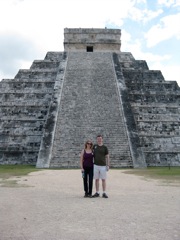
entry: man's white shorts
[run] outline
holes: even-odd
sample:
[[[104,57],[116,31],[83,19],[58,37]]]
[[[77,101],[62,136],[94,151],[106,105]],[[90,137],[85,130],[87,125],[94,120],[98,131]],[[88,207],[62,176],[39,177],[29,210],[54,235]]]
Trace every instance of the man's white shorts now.
[[[94,164],[94,179],[106,179],[107,177],[106,171],[107,172],[106,166],[99,166]]]

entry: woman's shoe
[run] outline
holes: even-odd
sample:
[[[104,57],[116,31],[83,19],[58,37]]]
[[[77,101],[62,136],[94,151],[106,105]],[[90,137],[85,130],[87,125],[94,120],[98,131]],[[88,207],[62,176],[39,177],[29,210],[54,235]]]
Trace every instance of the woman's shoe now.
[[[84,197],[86,197],[84,198],[88,197],[88,193],[85,193]]]

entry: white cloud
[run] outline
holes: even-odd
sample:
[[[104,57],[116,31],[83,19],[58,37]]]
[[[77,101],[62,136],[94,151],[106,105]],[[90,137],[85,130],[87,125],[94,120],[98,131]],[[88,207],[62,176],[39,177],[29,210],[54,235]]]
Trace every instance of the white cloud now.
[[[176,0],[175,3],[176,4],[173,6],[177,7],[175,6],[180,6],[180,0]]]
[[[136,38],[131,37],[138,31],[135,24],[150,24],[152,19],[159,17],[163,10],[159,9],[155,11],[149,8],[147,10],[146,0],[128,0],[124,1],[116,0],[4,0],[0,0],[0,41],[2,36],[10,36],[7,34],[13,33],[17,37],[27,39],[29,43],[26,45],[28,49],[32,48],[37,51],[29,51],[25,49],[22,52],[22,47],[19,43],[13,48],[14,36],[9,37],[6,47],[3,48],[4,57],[11,56],[5,61],[0,63],[0,79],[8,76],[13,73],[12,77],[17,73],[20,68],[29,68],[33,60],[38,59],[43,59],[48,51],[63,51],[63,39],[64,41],[63,30],[66,27],[71,28],[75,27],[88,28],[103,28],[107,25],[112,27],[115,26],[122,29],[122,51],[132,52],[133,56],[137,59],[143,59],[147,60],[148,65],[152,63],[160,63],[170,58],[168,54],[153,54],[147,50],[142,50],[142,46],[146,40],[149,48],[168,38],[180,38],[179,28],[176,26],[180,19],[180,14],[172,15],[162,18],[158,25],[152,27],[146,35],[146,39],[142,35]],[[124,21],[128,22],[129,18],[133,24],[130,29],[135,32],[128,33],[124,27]],[[159,0],[159,4],[165,5],[170,4],[174,7],[180,0],[168,1]],[[142,27],[141,33],[145,31]],[[18,53],[23,53],[20,57]],[[8,71],[7,66],[10,66]],[[11,54],[13,50],[13,57]]]
[[[156,11],[154,11],[146,9],[144,11],[144,19],[142,19],[144,23],[148,22],[157,17],[161,14],[164,12],[162,11],[164,10],[160,9]]]
[[[140,9],[136,7],[133,7],[133,8],[129,10],[129,12],[130,18],[136,21],[146,23],[150,21],[160,15],[160,14],[164,11],[160,9],[156,11],[148,10],[147,8],[143,9]]]
[[[176,26],[178,25],[180,21],[180,13],[174,15],[170,15],[161,19],[159,24],[158,24],[154,26],[145,34],[145,38],[147,39],[147,47],[152,47],[165,40],[169,39],[173,37],[179,39],[180,39],[180,28]]]
[[[123,24],[123,20],[127,15],[127,13],[134,3],[132,0],[126,0],[123,4],[118,0],[78,0],[26,0],[22,1],[14,0],[8,0],[0,3],[1,7],[0,21],[4,23],[0,27],[0,33],[5,33],[13,31],[28,38],[36,44],[40,51],[57,50],[63,50],[63,29],[66,27],[71,28],[75,27],[88,28],[104,28],[107,23],[114,24],[119,27]]]
[[[161,5],[163,5],[167,7],[174,6],[179,6],[180,4],[180,0],[158,0],[158,4]]]
[[[163,61],[171,59],[171,56],[167,54],[154,54],[150,52],[142,51],[142,44],[140,40],[134,40],[132,43],[130,35],[126,34],[128,33],[123,33],[123,35],[125,34],[124,38],[123,36],[123,42],[126,44],[123,44],[121,50],[125,52],[131,52],[135,58],[137,61],[137,59],[142,60],[147,60],[149,64],[150,63]]]
[[[26,38],[13,32],[10,33],[5,35],[4,36],[1,32],[0,35],[0,60],[1,74],[4,75],[2,74],[9,76],[15,72],[17,70],[16,66],[21,66],[22,63],[25,62],[29,61],[38,54],[38,49],[35,47],[33,42]]]

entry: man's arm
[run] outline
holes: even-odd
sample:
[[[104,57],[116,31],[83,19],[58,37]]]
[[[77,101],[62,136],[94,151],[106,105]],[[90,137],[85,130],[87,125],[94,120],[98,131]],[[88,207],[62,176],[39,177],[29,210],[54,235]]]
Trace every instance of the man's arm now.
[[[109,154],[108,154],[105,156],[106,160],[106,166],[110,166]]]

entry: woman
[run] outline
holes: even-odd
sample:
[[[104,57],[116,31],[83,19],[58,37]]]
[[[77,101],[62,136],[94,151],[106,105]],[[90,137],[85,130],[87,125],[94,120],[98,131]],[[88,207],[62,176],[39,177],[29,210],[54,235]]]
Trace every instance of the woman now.
[[[80,160],[80,164],[83,177],[84,189],[85,193],[84,197],[90,197],[92,196],[93,178],[93,145],[91,141],[86,141],[84,149],[81,151]]]

